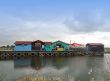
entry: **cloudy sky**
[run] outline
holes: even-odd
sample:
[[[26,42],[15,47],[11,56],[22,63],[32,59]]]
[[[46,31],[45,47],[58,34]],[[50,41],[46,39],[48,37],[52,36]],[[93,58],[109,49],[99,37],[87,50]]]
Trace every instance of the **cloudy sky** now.
[[[105,46],[110,46],[110,1],[108,0],[0,0],[0,46],[9,44],[10,45],[14,43],[15,41],[20,40],[27,41],[27,40],[31,41],[39,39],[45,41],[53,41],[60,40],[66,42],[75,42],[84,44],[89,43],[97,43],[97,42],[105,44]]]

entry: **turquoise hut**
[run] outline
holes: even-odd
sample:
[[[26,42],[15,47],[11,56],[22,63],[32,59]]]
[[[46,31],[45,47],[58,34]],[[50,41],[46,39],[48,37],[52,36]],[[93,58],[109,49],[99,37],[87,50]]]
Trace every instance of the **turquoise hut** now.
[[[45,51],[68,51],[69,49],[69,44],[66,43],[61,41],[56,41],[54,42],[50,45],[45,45],[45,49],[44,47]]]

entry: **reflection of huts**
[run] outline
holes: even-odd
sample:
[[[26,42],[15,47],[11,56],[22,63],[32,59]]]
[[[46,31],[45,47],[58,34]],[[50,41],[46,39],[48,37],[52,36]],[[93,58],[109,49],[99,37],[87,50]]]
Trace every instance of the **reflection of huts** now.
[[[31,60],[31,67],[37,70],[41,69],[42,68],[42,64],[41,59],[40,57],[33,57]]]
[[[16,40],[15,45],[14,51],[31,51],[32,48],[31,41],[17,41]]]
[[[35,40],[37,41],[32,42],[32,50],[36,51],[40,51],[44,49],[44,42],[40,40]]]
[[[19,59],[15,59],[14,62],[14,68],[24,68],[31,67],[31,59],[30,58],[24,59],[26,58],[23,58]]]
[[[45,50],[48,51],[65,51],[69,50],[69,44],[66,43],[61,41],[57,41],[55,42],[54,42],[50,45],[45,46]]]

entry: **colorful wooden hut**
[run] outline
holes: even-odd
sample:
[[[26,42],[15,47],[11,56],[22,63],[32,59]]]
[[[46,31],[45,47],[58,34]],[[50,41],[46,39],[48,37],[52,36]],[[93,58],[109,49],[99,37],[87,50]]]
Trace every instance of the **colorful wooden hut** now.
[[[69,50],[69,44],[66,43],[61,41],[56,41],[54,42],[50,45],[48,45],[44,47],[45,51],[65,51]]]
[[[14,51],[32,51],[32,47],[31,43],[33,42],[30,41],[17,41],[16,40],[15,45]]]
[[[42,51],[44,49],[44,45],[45,43],[44,42],[40,40],[35,40],[37,41],[32,42],[32,50],[35,51]]]

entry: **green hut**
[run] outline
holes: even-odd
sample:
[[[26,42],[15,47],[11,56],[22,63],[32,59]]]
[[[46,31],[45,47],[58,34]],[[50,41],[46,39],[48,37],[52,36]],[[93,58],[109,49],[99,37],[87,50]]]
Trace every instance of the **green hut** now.
[[[45,47],[45,51],[68,51],[69,49],[69,44],[66,43],[61,41],[56,41],[54,42],[50,45],[46,45]]]

